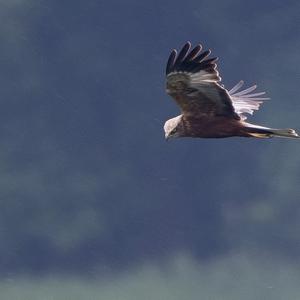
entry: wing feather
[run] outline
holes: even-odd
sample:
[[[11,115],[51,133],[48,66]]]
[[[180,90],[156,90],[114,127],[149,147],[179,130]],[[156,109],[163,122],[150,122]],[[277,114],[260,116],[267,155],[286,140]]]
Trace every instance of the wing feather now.
[[[211,50],[207,50],[203,52],[194,59],[196,63],[197,62],[200,63],[207,57],[211,54]]]
[[[191,43],[187,42],[180,51],[178,55],[176,49],[172,50],[167,63],[166,72],[167,77],[166,90],[168,94],[172,96],[180,107],[183,114],[197,118],[202,117],[225,116],[230,118],[246,120],[245,112],[252,115],[254,111],[259,109],[261,103],[270,98],[262,97],[265,93],[261,92],[252,93],[258,87],[254,85],[244,90],[240,90],[245,83],[242,81],[238,82],[232,89],[228,91],[220,84],[221,78],[218,71],[216,62],[218,58],[207,58],[211,53],[210,49],[202,52],[202,46],[199,44],[192,49]]]
[[[206,58],[210,55],[211,51],[207,50],[201,53],[202,47],[201,45],[196,45],[191,51],[191,43],[187,42],[177,56],[175,49],[171,53],[167,65],[167,92],[173,97],[180,107],[183,113],[194,117],[209,116],[226,116],[238,119],[239,118],[234,109],[230,96],[227,91],[218,83],[221,79],[217,70],[216,62],[217,58]]]
[[[185,59],[191,47],[191,43],[189,42],[187,42],[183,47],[179,53],[176,59],[175,65],[174,66],[174,70],[180,69],[180,66],[181,64]]]
[[[187,56],[186,59],[186,61],[190,61],[196,58],[200,53],[202,49],[202,46],[199,44],[195,46],[190,52]]]
[[[233,87],[229,92],[229,94],[232,100],[234,108],[236,112],[241,118],[243,120],[247,119],[247,116],[243,115],[246,113],[252,115],[254,111],[259,109],[264,100],[268,100],[271,98],[265,97],[259,97],[265,94],[265,92],[252,93],[257,87],[258,86],[254,85],[244,90],[240,91],[239,91],[245,82],[241,81]]]
[[[173,71],[175,60],[177,55],[177,51],[174,49],[173,49],[169,57],[167,64],[166,70],[166,74],[170,73],[171,71],[172,69]]]

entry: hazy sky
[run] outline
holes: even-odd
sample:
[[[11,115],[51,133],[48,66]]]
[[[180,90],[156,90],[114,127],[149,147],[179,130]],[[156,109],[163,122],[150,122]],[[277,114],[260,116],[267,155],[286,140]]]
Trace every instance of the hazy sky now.
[[[188,40],[194,43],[201,43],[219,57],[219,69],[225,85],[230,88],[242,78],[248,86],[257,83],[260,91],[266,91],[271,98],[250,121],[269,126],[299,128],[300,108],[298,90],[299,68],[299,19],[300,5],[298,1],[137,1],[0,1],[1,148],[0,206],[2,257],[2,271],[34,270],[45,271],[50,268],[73,270],[89,269],[93,265],[125,266],[151,258],[166,257],[178,251],[186,251],[203,260],[244,246],[254,252],[272,248],[276,256],[299,257],[298,233],[300,144],[295,141],[231,139],[221,140],[198,140],[184,139],[165,143],[162,127],[165,120],[180,113],[175,104],[164,92],[164,73],[166,60],[172,48],[179,48]]]

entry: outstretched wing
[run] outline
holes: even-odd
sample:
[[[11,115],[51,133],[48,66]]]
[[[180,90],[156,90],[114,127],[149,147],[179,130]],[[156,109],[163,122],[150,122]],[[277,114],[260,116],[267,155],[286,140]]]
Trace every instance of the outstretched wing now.
[[[191,50],[191,43],[187,42],[179,53],[174,49],[171,53],[169,57],[166,69],[166,74],[167,78],[166,89],[167,93],[172,96],[180,107],[183,114],[194,117],[209,116],[225,116],[232,118],[240,119],[234,108],[233,103],[227,90],[219,84],[221,79],[217,70],[216,62],[217,58],[206,58],[211,54],[210,49],[201,53],[202,46],[198,45]]]
[[[228,92],[220,83],[221,79],[217,70],[216,62],[217,58],[206,58],[211,54],[210,50],[201,52],[203,46],[197,45],[191,51],[191,43],[187,42],[179,53],[174,49],[171,53],[169,57],[166,69],[166,74],[167,78],[166,89],[167,93],[173,97],[180,107],[183,114],[196,118],[203,116],[227,116],[225,117],[246,120],[245,113],[253,114],[253,110],[258,110],[261,103],[268,98],[261,97],[265,92],[251,93],[256,89],[256,85],[250,87],[244,90],[239,91],[245,82],[241,81]]]

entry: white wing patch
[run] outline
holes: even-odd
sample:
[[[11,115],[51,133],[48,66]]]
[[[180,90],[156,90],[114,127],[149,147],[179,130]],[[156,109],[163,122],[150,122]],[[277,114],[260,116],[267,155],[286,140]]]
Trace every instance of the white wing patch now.
[[[259,97],[265,94],[265,92],[252,93],[257,87],[258,86],[254,85],[244,90],[239,91],[244,84],[244,83],[245,82],[241,81],[237,84],[230,90],[228,92],[232,100],[235,111],[244,121],[248,117],[244,115],[244,113],[253,114],[254,110],[258,110],[263,101],[271,98],[263,97]]]
[[[217,70],[215,69],[213,73],[211,72],[207,72],[204,70],[202,70],[198,72],[193,74],[191,73],[189,74],[190,78],[190,82],[191,86],[196,88],[198,85],[205,84],[209,84],[213,82],[217,82],[221,81],[221,79]]]
[[[204,70],[202,70],[195,73],[188,72],[182,71],[177,71],[169,73],[167,77],[168,78],[177,74],[185,74],[187,77],[188,82],[189,80],[189,85],[192,87],[197,88],[202,85],[209,84],[213,82],[217,82],[221,81],[221,76],[220,78],[219,74],[217,70],[214,70],[213,74],[212,72],[208,72]]]

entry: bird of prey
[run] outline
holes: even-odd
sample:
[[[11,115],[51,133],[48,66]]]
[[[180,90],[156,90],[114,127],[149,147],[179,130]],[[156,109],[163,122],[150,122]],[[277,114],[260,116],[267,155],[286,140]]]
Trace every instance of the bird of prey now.
[[[229,91],[220,83],[221,79],[218,72],[216,62],[218,58],[208,58],[211,52],[210,50],[202,51],[202,46],[199,44],[192,49],[191,43],[187,42],[178,54],[175,49],[170,53],[166,68],[166,92],[174,99],[181,109],[182,114],[165,122],[164,129],[166,139],[177,137],[221,138],[231,137],[235,136],[244,137],[266,138],[275,137],[299,138],[299,135],[292,129],[275,129],[251,124],[245,121],[247,117],[245,113],[252,114],[254,110],[258,110],[261,103],[268,98],[262,97],[265,93],[263,92],[253,92],[257,86],[255,85],[245,89],[241,90],[244,82],[240,81]]]

